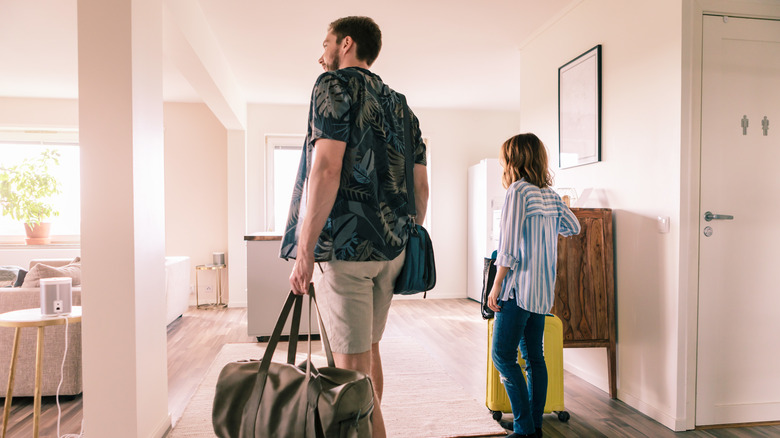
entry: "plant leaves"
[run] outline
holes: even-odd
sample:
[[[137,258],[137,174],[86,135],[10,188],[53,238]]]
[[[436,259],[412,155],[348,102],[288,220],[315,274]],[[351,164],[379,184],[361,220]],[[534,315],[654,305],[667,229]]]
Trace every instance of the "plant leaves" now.
[[[47,218],[59,215],[59,212],[55,210],[52,201],[52,197],[61,194],[61,185],[54,176],[50,174],[50,167],[59,166],[60,151],[52,149],[45,149],[39,157],[26,159],[17,165],[0,168],[0,202],[3,206],[2,214],[24,223],[36,224]]]

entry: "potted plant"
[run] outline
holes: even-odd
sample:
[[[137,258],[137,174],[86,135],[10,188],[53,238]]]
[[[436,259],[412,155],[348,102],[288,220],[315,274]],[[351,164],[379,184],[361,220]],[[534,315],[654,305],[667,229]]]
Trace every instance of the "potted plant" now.
[[[50,198],[61,193],[61,185],[50,172],[50,168],[59,165],[60,152],[52,149],[46,149],[38,157],[25,159],[22,163],[8,167],[0,166],[0,203],[2,207],[2,214],[10,217],[23,223],[27,234],[26,244],[50,244],[50,223],[44,222],[48,218],[58,216],[59,212],[55,210]]]

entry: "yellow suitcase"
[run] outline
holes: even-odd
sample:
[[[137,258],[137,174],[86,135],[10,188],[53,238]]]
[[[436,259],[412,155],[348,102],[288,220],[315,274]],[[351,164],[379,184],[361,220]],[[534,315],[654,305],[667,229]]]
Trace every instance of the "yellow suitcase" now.
[[[560,421],[565,422],[569,420],[570,414],[564,410],[562,323],[558,317],[548,314],[546,318],[543,344],[545,360],[548,373],[548,386],[546,402],[544,410],[545,413],[556,413]],[[494,319],[488,319],[487,385],[486,392],[486,404],[496,421],[502,418],[502,413],[511,413],[511,405],[507,394],[492,360],[491,351]],[[524,367],[524,362],[518,349],[518,363]]]

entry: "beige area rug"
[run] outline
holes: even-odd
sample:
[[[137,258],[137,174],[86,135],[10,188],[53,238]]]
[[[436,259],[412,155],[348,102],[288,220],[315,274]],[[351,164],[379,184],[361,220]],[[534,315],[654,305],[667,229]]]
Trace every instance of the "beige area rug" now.
[[[408,338],[395,337],[384,339],[380,344],[385,375],[385,385],[382,407],[389,438],[439,438],[505,436],[504,430],[491,418],[483,401],[478,401],[468,396],[462,386],[452,379],[418,343]],[[229,362],[244,359],[261,359],[266,344],[241,343],[225,345],[213,362],[169,437],[214,437],[211,422],[211,413],[214,390],[219,373],[223,366]],[[319,342],[313,344],[315,365],[324,365],[325,360]],[[284,362],[286,358],[286,344],[280,344],[274,356],[275,361]],[[305,343],[300,343],[298,357],[300,362],[305,357]]]

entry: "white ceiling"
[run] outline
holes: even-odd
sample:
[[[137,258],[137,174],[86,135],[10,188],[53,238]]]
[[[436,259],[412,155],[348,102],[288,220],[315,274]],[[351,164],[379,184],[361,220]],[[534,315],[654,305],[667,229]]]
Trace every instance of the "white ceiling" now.
[[[328,25],[333,19],[347,15],[367,15],[373,17],[383,31],[383,48],[372,70],[381,76],[387,84],[409,96],[410,104],[421,107],[495,109],[518,109],[520,98],[520,47],[542,29],[582,0],[338,0],[334,2],[307,0],[191,0],[198,2],[244,101],[252,103],[306,104],[314,81],[322,70],[317,62]],[[25,97],[77,98],[77,0],[0,0],[0,97]],[[163,71],[164,97],[166,101],[194,102],[203,100],[166,56]]]

